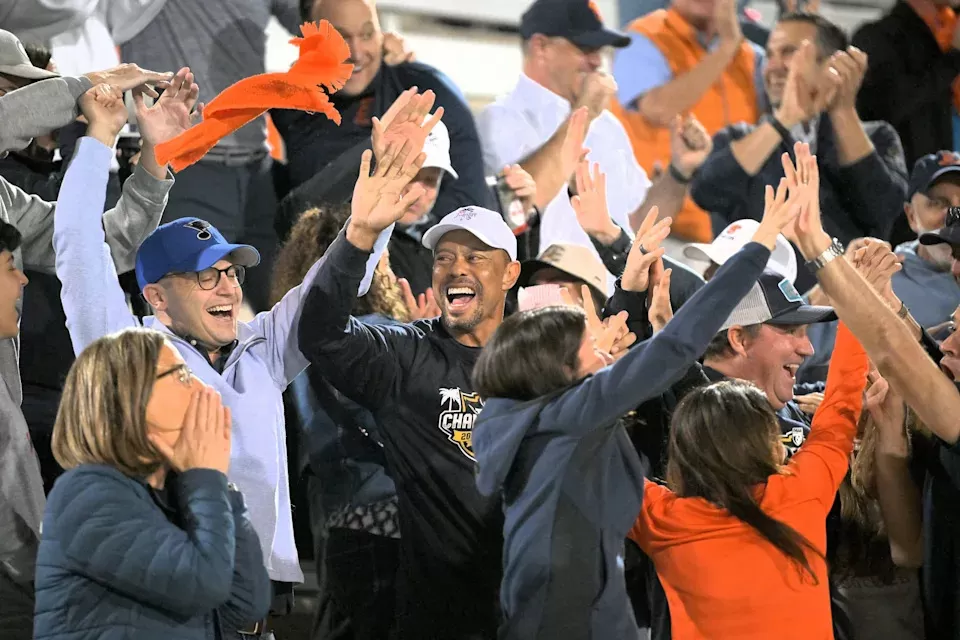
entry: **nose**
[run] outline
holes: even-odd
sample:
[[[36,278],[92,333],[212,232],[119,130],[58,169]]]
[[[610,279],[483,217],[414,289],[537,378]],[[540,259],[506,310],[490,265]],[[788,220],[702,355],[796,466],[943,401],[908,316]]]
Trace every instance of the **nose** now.
[[[584,54],[586,62],[590,69],[590,71],[594,71],[598,69],[602,66],[602,56],[600,50]]]
[[[29,280],[25,274],[22,271],[18,270],[17,274],[21,284],[21,287],[24,287],[29,284]]]
[[[796,352],[805,358],[809,358],[815,354],[815,349],[807,335],[803,335],[798,341]]]
[[[221,273],[219,276],[219,280],[214,290],[217,295],[224,296],[233,296],[233,290],[236,288],[226,273]]]

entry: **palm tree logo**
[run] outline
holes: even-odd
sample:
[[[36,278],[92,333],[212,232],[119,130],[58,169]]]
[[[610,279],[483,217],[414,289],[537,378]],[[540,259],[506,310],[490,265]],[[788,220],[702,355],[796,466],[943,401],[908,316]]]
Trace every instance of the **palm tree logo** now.
[[[440,391],[441,401],[441,405],[447,404],[447,410],[449,411],[462,412],[462,402],[461,393],[459,388],[441,388]]]

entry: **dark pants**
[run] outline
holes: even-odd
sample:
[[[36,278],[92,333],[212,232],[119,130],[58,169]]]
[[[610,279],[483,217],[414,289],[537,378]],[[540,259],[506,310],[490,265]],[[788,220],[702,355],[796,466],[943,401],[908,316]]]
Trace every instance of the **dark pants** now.
[[[177,174],[162,221],[166,222],[183,217],[196,217],[211,223],[231,242],[250,244],[260,252],[262,262],[255,268],[248,269],[244,289],[245,298],[255,311],[267,309],[272,266],[278,250],[278,242],[274,226],[277,203],[270,166],[272,161],[268,156],[251,164],[232,166],[214,161],[200,161]]]
[[[33,633],[34,597],[32,589],[13,581],[1,567],[0,570],[0,637],[4,640],[32,640]]]
[[[326,537],[318,536],[317,549],[317,574],[319,586],[318,608],[312,636],[316,640],[387,640],[394,620],[396,574],[399,560],[399,540],[346,529],[331,529]]]

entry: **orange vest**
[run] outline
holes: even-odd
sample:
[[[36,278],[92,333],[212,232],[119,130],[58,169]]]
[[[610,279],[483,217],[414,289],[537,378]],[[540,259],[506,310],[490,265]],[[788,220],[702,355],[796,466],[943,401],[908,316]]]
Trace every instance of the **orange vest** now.
[[[741,122],[756,123],[760,115],[755,84],[755,53],[751,46],[745,42],[740,45],[740,49],[720,78],[703,95],[691,111],[711,135],[731,124]],[[675,77],[682,75],[699,63],[708,52],[699,41],[696,30],[672,8],[647,14],[631,23],[628,29],[647,37],[664,55]],[[630,138],[637,161],[649,174],[657,161],[666,169],[670,160],[670,134],[668,129],[652,125],[638,111],[624,109],[615,98],[609,108],[625,127]],[[684,240],[709,243],[713,238],[710,216],[694,204],[688,195],[673,225],[673,236]]]

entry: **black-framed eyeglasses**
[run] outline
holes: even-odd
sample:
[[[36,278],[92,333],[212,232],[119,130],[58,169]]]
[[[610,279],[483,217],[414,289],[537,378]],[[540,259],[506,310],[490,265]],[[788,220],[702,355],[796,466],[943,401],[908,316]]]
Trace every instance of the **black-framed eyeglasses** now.
[[[192,381],[193,374],[186,364],[180,364],[158,375],[156,379],[159,380],[165,377],[175,375],[178,381],[185,386],[190,386]]]
[[[194,277],[201,290],[211,290],[217,287],[222,276],[226,276],[229,283],[235,288],[240,286],[244,283],[245,277],[245,267],[238,265],[232,265],[223,269],[219,269],[212,267],[196,272],[170,274],[185,277]]]

